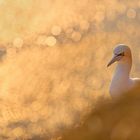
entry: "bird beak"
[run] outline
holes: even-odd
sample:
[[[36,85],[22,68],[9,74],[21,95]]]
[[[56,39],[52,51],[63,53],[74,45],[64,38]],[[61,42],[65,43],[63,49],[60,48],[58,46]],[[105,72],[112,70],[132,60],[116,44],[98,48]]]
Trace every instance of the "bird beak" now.
[[[108,63],[107,67],[108,67],[112,64],[117,61],[117,56],[115,54],[109,63]]]

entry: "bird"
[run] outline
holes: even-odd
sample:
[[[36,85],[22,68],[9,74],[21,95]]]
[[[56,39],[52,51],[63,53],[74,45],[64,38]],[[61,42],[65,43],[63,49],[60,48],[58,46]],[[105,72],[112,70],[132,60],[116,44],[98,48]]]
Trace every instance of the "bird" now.
[[[134,78],[130,77],[130,75],[132,64],[132,55],[130,47],[124,44],[118,44],[115,48],[113,52],[113,57],[109,63],[108,63],[107,67],[108,67],[114,63],[116,62],[117,64],[113,77],[111,82],[109,91],[112,98],[121,97],[119,96],[123,95],[128,92],[133,91],[136,89],[140,91],[140,78]]]

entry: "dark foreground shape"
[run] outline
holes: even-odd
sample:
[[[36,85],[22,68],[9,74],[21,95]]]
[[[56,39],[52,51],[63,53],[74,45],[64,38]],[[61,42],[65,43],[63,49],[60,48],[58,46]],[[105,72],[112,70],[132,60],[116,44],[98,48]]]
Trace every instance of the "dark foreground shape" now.
[[[99,99],[98,103],[97,103],[95,108],[94,108],[92,113],[85,119],[83,124],[80,126],[76,128],[72,128],[72,129],[67,131],[63,136],[61,140],[140,140],[140,91],[135,90],[129,93],[119,99],[115,100]]]

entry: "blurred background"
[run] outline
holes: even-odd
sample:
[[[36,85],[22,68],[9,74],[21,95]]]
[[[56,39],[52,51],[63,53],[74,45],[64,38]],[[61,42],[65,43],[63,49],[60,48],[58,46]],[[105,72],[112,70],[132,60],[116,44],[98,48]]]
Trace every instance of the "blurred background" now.
[[[114,66],[107,68],[106,66],[112,55],[112,51],[115,45],[120,43],[127,44],[131,48],[133,55],[133,62],[132,77],[140,77],[140,30],[139,26],[140,18],[140,0],[112,0],[108,1],[104,0],[42,0],[0,0],[0,61],[0,139],[5,140],[58,140],[62,139],[67,140],[98,139],[103,139],[120,140],[126,140],[133,133],[128,129],[130,122],[127,120],[124,127],[121,122],[126,121],[119,121],[120,117],[115,117],[122,112],[128,112],[131,110],[134,114],[135,109],[127,107],[122,110],[117,110],[118,112],[112,113],[113,111],[121,101],[117,103],[111,103],[108,91],[114,68]],[[112,115],[114,114],[115,120],[102,119]],[[109,121],[111,126],[115,126],[107,129],[109,131],[104,131]],[[133,124],[137,124],[138,120],[135,118]],[[119,131],[120,127],[126,132]],[[137,101],[135,107],[139,106]],[[101,118],[96,114],[101,114]],[[105,136],[102,132],[106,132]],[[82,135],[85,131],[86,134]],[[121,138],[117,136],[122,136]]]

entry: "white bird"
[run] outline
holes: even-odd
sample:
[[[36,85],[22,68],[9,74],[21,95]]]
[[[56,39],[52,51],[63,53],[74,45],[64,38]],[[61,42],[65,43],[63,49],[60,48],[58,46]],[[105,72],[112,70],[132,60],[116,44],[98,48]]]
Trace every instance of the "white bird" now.
[[[113,78],[111,82],[110,89],[110,95],[113,97],[118,97],[123,94],[127,92],[132,91],[137,88],[140,92],[140,78],[130,78],[130,73],[132,65],[132,56],[131,51],[129,47],[123,44],[119,44],[121,45],[117,45],[116,49],[115,47],[113,54],[114,53],[112,60],[109,62],[107,66],[109,66],[115,62],[119,63],[117,64]]]

